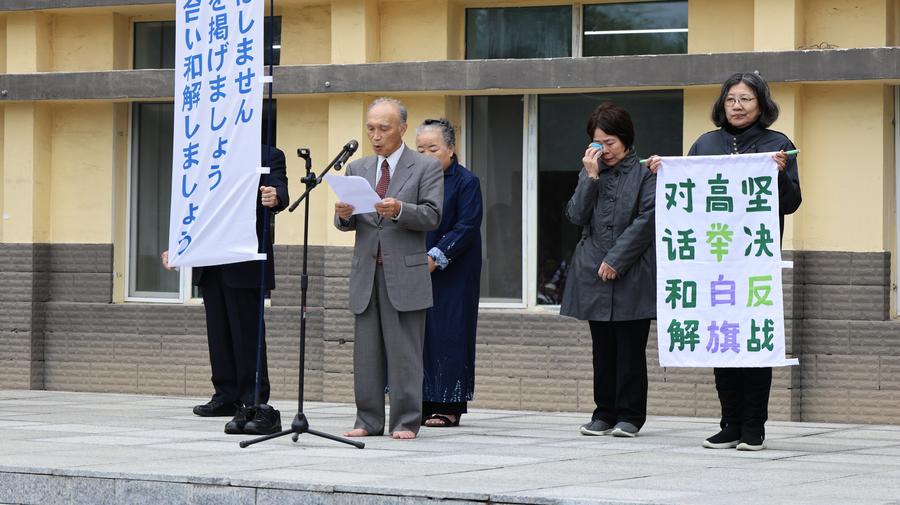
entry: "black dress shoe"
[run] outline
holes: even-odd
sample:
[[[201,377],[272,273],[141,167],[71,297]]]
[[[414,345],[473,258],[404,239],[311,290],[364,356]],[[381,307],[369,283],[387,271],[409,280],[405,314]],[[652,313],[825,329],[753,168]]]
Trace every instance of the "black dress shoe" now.
[[[198,416],[205,417],[220,417],[231,416],[235,414],[239,408],[239,404],[232,402],[225,402],[215,399],[211,399],[208,403],[201,405],[193,406],[193,413]]]
[[[267,435],[278,432],[282,430],[280,416],[281,412],[266,404],[262,404],[255,408],[255,414],[252,419],[245,424],[243,433],[247,434]]]
[[[224,428],[224,432],[227,434],[245,434],[245,425],[251,420],[252,420],[255,414],[255,408],[251,406],[242,406],[233,417],[231,421],[227,422]]]

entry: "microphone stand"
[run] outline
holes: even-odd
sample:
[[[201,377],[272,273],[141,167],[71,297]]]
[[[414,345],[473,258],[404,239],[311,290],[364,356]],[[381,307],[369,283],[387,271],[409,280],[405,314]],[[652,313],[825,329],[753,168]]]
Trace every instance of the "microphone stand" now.
[[[276,438],[289,434],[293,434],[292,440],[296,443],[301,435],[306,433],[350,445],[362,450],[366,446],[363,442],[351,440],[311,429],[308,421],[303,411],[304,401],[304,380],[307,307],[308,275],[307,264],[308,248],[309,210],[309,194],[322,182],[322,177],[332,168],[339,170],[347,159],[346,148],[325,168],[321,176],[317,177],[312,170],[312,163],[309,148],[300,148],[297,152],[298,156],[305,161],[306,175],[300,180],[308,189],[290,206],[289,211],[293,212],[300,202],[305,200],[304,217],[303,252],[303,258],[301,280],[301,314],[299,356],[298,411],[289,429],[279,432],[240,442],[240,447],[244,448],[257,443]]]

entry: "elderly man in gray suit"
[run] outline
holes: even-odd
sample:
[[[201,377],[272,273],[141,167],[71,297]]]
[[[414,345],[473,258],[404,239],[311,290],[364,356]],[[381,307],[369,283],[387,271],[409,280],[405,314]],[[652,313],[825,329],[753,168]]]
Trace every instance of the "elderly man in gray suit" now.
[[[354,429],[344,434],[349,437],[380,435],[384,432],[384,388],[389,387],[390,407],[389,431],[394,439],[412,439],[416,437],[421,421],[423,370],[423,347],[426,309],[432,306],[432,289],[425,246],[427,232],[439,226],[443,202],[443,176],[439,160],[421,155],[403,145],[402,136],[407,128],[407,110],[398,100],[381,97],[371,104],[367,112],[366,129],[375,155],[355,161],[347,167],[347,175],[363,176],[383,199],[375,207],[375,212],[353,214],[353,206],[342,202],[335,204],[335,226],[342,231],[356,231],[350,281],[350,309],[355,314],[354,385],[357,414]]]

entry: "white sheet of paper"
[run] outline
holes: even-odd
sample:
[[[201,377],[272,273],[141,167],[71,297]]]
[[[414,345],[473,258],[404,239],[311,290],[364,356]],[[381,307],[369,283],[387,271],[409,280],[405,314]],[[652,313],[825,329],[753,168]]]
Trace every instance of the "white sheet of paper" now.
[[[365,178],[358,176],[340,176],[327,173],[324,177],[341,202],[350,204],[354,206],[353,214],[360,214],[364,213],[375,212],[374,205],[378,203],[382,200],[373,189]]]

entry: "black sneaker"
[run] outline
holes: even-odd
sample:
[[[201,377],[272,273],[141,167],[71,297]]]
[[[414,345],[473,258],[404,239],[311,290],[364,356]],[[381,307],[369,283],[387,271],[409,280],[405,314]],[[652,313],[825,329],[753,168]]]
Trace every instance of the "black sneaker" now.
[[[613,427],[609,424],[601,420],[592,420],[592,421],[581,426],[580,431],[583,435],[596,436],[601,436],[610,434],[613,431]]]
[[[757,451],[765,449],[766,447],[763,436],[759,435],[742,435],[739,442],[736,447],[738,451]]]
[[[740,430],[729,427],[727,427],[716,434],[703,441],[703,447],[713,449],[727,449],[737,447],[741,439]]]
[[[252,419],[245,424],[243,433],[248,434],[266,435],[278,432],[282,430],[280,418],[280,412],[269,405],[262,404],[255,408],[255,413]]]
[[[234,416],[231,421],[227,422],[224,428],[224,432],[227,434],[245,434],[245,425],[251,420],[252,420],[255,414],[255,409],[251,406],[242,406]]]
[[[205,417],[224,417],[233,415],[239,410],[240,405],[234,402],[226,402],[216,399],[212,399],[205,404],[193,406],[193,413],[198,416]]]
[[[639,428],[632,424],[628,422],[621,421],[617,423],[611,433],[612,436],[617,437],[627,437],[632,438],[636,436],[639,432]]]

